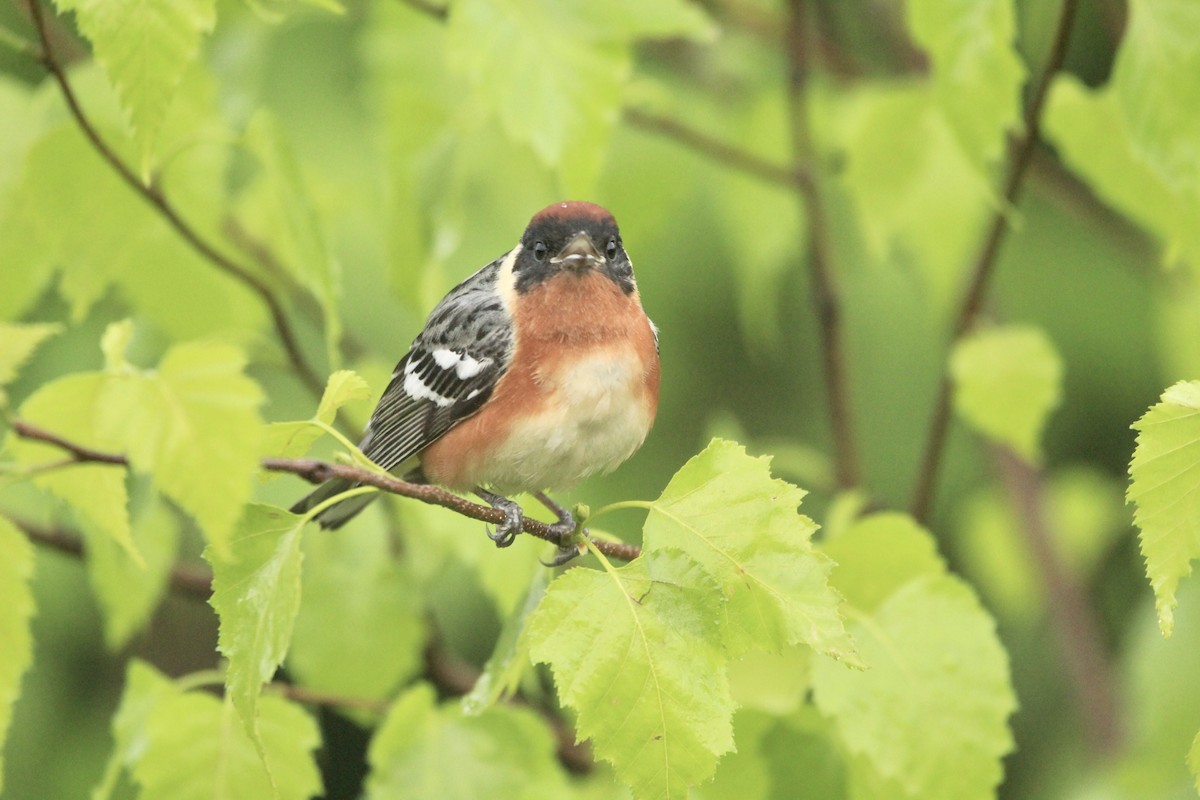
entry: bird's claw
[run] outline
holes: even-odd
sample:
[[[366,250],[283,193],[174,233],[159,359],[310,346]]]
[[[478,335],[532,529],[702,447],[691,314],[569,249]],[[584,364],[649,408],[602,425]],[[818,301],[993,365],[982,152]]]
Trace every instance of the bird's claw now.
[[[499,548],[509,547],[515,540],[517,535],[523,531],[524,519],[522,510],[517,503],[509,499],[496,495],[484,498],[495,508],[503,512],[505,517],[504,521],[498,524],[494,530],[487,528],[487,535]]]
[[[554,557],[549,561],[538,559],[544,567],[553,568],[561,566],[569,562],[582,554],[585,550],[582,546],[572,543],[565,543],[559,545]]]

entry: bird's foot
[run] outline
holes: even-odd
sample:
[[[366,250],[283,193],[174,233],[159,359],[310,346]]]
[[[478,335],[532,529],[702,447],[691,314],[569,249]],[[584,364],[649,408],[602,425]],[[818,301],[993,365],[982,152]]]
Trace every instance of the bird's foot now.
[[[561,566],[569,562],[582,554],[586,550],[583,545],[571,542],[565,544],[559,545],[554,557],[548,561],[538,559],[542,565],[548,567],[552,568]]]
[[[498,524],[494,530],[488,529],[486,535],[500,548],[508,547],[514,542],[517,535],[523,531],[524,517],[521,507],[514,501],[508,498],[478,488],[474,491],[494,508],[503,512],[505,517],[504,521]]]
[[[540,490],[532,495],[556,515],[557,521],[548,526],[552,534],[557,537],[560,548],[570,547],[575,550],[571,540],[577,529],[578,525],[572,513]]]

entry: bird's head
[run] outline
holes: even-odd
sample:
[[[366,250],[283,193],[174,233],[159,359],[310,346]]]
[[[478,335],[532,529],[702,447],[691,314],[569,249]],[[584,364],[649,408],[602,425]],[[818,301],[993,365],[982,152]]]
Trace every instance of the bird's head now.
[[[521,249],[513,266],[517,292],[523,292],[558,276],[583,276],[595,271],[611,279],[627,294],[633,292],[635,288],[631,263],[624,249],[617,224],[612,214],[599,205],[586,202],[562,202],[551,205],[534,215],[521,239]]]

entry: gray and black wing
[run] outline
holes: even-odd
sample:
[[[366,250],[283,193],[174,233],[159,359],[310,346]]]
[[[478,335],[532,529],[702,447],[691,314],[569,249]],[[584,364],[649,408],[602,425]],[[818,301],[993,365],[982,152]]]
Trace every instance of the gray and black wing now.
[[[511,318],[497,293],[497,281],[503,256],[459,284],[436,306],[419,336],[398,364],[368,424],[359,449],[380,467],[391,470],[409,460],[483,405],[510,364],[514,342]],[[323,511],[316,519],[326,528],[338,527],[356,514],[376,495],[367,494],[344,501]],[[336,479],[323,484],[291,509],[299,514],[352,486]]]

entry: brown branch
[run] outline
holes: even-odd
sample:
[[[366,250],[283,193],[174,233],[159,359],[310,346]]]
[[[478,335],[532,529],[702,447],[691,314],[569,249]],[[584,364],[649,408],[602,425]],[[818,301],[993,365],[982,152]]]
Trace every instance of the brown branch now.
[[[42,9],[38,0],[27,0],[41,48],[38,60],[55,80],[73,118],[94,149],[130,188],[156,211],[192,249],[214,266],[240,282],[257,295],[267,308],[289,361],[305,385],[319,396],[325,386],[314,369],[305,358],[297,336],[279,300],[270,286],[246,267],[235,262],[223,254],[186,221],[158,187],[141,181],[135,173],[105,141],[83,110],[67,78],[64,68],[54,55]]]
[[[1002,192],[1003,201],[994,213],[978,256],[973,266],[965,294],[953,331],[952,341],[957,341],[974,326],[982,306],[987,287],[996,265],[1001,246],[1009,229],[1009,212],[1016,206],[1023,180],[1039,139],[1041,114],[1053,79],[1062,66],[1069,41],[1078,0],[1063,0],[1052,46],[1046,64],[1025,111],[1023,135],[1010,143],[1008,169]],[[925,522],[930,513],[950,420],[952,387],[949,374],[944,368],[934,407],[933,417],[912,502],[911,512],[918,521]]]
[[[803,172],[780,165],[719,140],[671,118],[633,107],[627,107],[622,111],[625,121],[638,128],[670,139],[718,163],[770,183],[790,189],[794,189],[806,180]]]
[[[786,49],[789,67],[788,101],[795,174],[808,176],[798,183],[808,220],[808,262],[813,288],[813,300],[819,323],[825,380],[834,445],[835,478],[839,487],[844,489],[858,485],[860,471],[854,435],[843,346],[840,301],[832,273],[831,245],[819,177],[818,158],[809,120],[807,86],[810,66],[806,0],[789,0],[786,33]]]
[[[439,21],[444,22],[448,17],[449,11],[448,7],[426,0],[401,0],[402,3],[417,11],[425,14],[430,17]]]
[[[322,483],[332,478],[344,478],[358,484],[371,486],[388,492],[446,508],[473,519],[494,524],[504,523],[505,515],[501,510],[473,502],[437,486],[412,483],[356,466],[309,459],[264,458],[260,465],[267,471],[292,473],[313,483]],[[78,463],[99,463],[128,466],[126,455],[100,451],[73,443],[53,433],[21,420],[11,420],[13,432],[22,438],[51,444],[65,451]],[[593,539],[596,548],[609,557],[630,561],[642,554],[640,547],[627,543]],[[547,523],[524,517],[522,531],[554,544],[559,544],[559,538]]]
[[[1019,529],[1023,536],[1045,596],[1050,618],[1069,678],[1070,688],[1084,725],[1084,733],[1093,754],[1100,761],[1118,752],[1121,738],[1119,725],[1114,677],[1101,638],[1098,621],[1085,592],[1065,565],[1054,543],[1045,511],[1043,484],[1038,471],[1004,448],[993,448],[994,458],[1003,483],[1020,520]]]
[[[473,502],[440,487],[427,484],[415,484],[387,475],[380,474],[354,465],[332,463],[311,459],[266,458],[262,460],[262,467],[269,471],[292,473],[314,483],[322,483],[332,478],[343,478],[358,484],[371,486],[395,494],[450,509],[466,517],[493,524],[499,524],[505,521],[504,511]],[[642,551],[637,545],[593,539],[593,544],[606,556],[628,561],[638,557]],[[560,539],[549,524],[525,516],[522,528],[524,532],[557,545]]]
[[[85,551],[85,546],[81,537],[76,534],[56,529],[48,529],[18,517],[5,514],[6,518],[36,544],[81,559]],[[204,566],[185,563],[174,564],[168,575],[168,586],[174,593],[204,601],[208,600],[212,590],[212,573]]]

